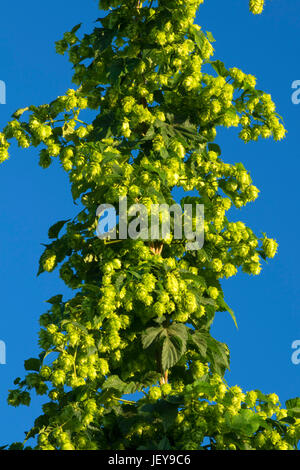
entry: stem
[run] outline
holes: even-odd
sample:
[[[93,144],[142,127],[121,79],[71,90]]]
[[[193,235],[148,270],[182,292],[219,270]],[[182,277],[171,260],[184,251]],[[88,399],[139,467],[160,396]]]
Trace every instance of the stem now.
[[[114,240],[106,241],[106,239],[104,239],[104,244],[109,244],[118,243],[122,241],[123,240]]]
[[[151,242],[150,247],[150,251],[155,255],[161,255],[163,248],[163,242],[159,241],[157,242]]]
[[[113,397],[111,398],[117,401],[120,401],[124,403],[131,404],[135,405],[136,403],[137,402],[121,399],[122,398]]]
[[[168,382],[168,370],[166,370],[162,375],[160,379],[160,385],[167,384]]]

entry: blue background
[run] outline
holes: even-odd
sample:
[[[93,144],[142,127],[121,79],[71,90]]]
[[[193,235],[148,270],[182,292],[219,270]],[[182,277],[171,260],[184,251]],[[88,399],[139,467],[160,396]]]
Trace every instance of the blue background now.
[[[245,145],[238,139],[236,130],[221,130],[216,141],[222,146],[224,160],[228,162],[242,162],[251,173],[254,183],[261,191],[259,200],[240,211],[234,211],[232,218],[246,222],[257,233],[264,232],[276,238],[280,246],[279,255],[265,266],[261,275],[256,278],[241,274],[223,283],[227,301],[235,311],[239,327],[237,331],[229,315],[218,312],[213,331],[218,339],[227,343],[231,351],[231,372],[226,376],[230,385],[238,384],[245,390],[258,388],[267,393],[277,392],[283,404],[286,399],[299,395],[299,383],[300,367],[291,363],[292,342],[300,337],[298,272],[299,268],[298,234],[300,225],[298,217],[299,154],[300,106],[291,104],[292,82],[300,78],[298,60],[300,46],[298,0],[268,0],[263,16],[252,16],[248,10],[248,0],[207,0],[197,14],[197,21],[204,29],[212,32],[215,38],[216,58],[223,60],[228,67],[235,66],[258,77],[258,87],[272,94],[279,112],[284,118],[288,133],[284,142],[262,141]],[[41,398],[34,398],[30,408],[22,407],[15,409],[6,405],[7,389],[12,388],[15,377],[24,375],[23,363],[26,358],[37,356],[39,350],[37,345],[38,317],[48,308],[44,301],[58,293],[69,293],[55,273],[36,277],[38,260],[42,252],[41,243],[47,243],[48,227],[59,220],[71,217],[78,212],[72,202],[67,176],[56,164],[46,171],[38,167],[38,150],[21,150],[13,145],[10,160],[1,165],[0,178],[0,272],[1,304],[0,339],[6,342],[7,365],[0,365],[0,446],[22,439],[40,412]],[[54,42],[79,22],[84,22],[83,31],[88,32],[94,27],[94,20],[100,16],[96,0],[85,1],[79,0],[53,0],[47,3],[36,0],[18,1],[1,4],[0,35],[0,79],[5,81],[7,86],[7,105],[0,105],[0,128],[2,128],[16,109],[32,104],[48,103],[71,87],[72,67],[67,58],[55,54]]]

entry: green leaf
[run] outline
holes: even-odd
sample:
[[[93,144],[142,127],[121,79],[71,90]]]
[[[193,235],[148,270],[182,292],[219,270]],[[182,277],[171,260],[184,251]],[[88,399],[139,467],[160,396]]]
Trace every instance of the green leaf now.
[[[180,271],[182,279],[187,279],[194,280],[197,284],[198,285],[206,288],[207,287],[205,279],[201,276],[194,274],[188,271],[182,270]]]
[[[51,239],[57,239],[60,231],[66,223],[70,221],[70,219],[67,220],[63,220],[56,223],[52,226],[50,227],[48,233],[48,237]]]
[[[110,46],[114,36],[115,36],[115,30],[110,29],[106,28],[96,28],[95,27],[94,32],[96,36],[95,45],[96,51],[97,49],[98,54],[100,54],[104,51]]]
[[[290,416],[298,418],[300,417],[300,399],[299,397],[295,397],[295,398],[287,400],[285,404]]]
[[[24,364],[25,370],[30,371],[36,371],[38,372],[40,370],[41,362],[39,359],[34,358],[30,358],[30,359],[24,361]]]
[[[76,33],[79,28],[81,27],[82,23],[80,23],[76,25],[72,28],[71,33]]]
[[[188,339],[188,328],[185,324],[181,323],[175,323],[175,322],[171,324],[171,326],[166,330],[168,330],[168,334],[171,336],[175,336],[179,338],[182,342],[184,346],[185,346]]]
[[[131,381],[130,383],[126,384],[125,385],[124,390],[123,388],[123,392],[126,396],[126,394],[133,394],[139,389],[138,384],[134,383],[136,382]]]
[[[167,437],[165,435],[159,442],[157,446],[157,450],[171,450],[172,448],[172,447]]]
[[[61,321],[61,325],[62,327],[67,324],[71,324],[82,331],[84,333],[87,335],[88,335],[88,331],[84,326],[77,322],[72,320],[71,320],[66,319]]]
[[[164,159],[167,159],[169,155],[168,151],[164,148],[161,148],[159,154],[160,152],[160,156]]]
[[[243,164],[240,162],[236,163],[235,162],[235,166],[237,170],[243,171],[247,171]]]
[[[123,273],[121,273],[121,274],[117,276],[115,283],[115,287],[119,293],[124,283],[125,278],[126,280],[126,275]]]
[[[235,315],[232,309],[228,306],[223,297],[219,296],[217,300],[217,302],[219,306],[222,310],[219,311],[228,311],[232,318],[237,329],[238,329],[238,327]]]
[[[13,117],[16,119],[19,119],[22,115],[22,114],[28,110],[30,109],[27,106],[26,108],[22,108],[17,110],[12,116]]]
[[[208,145],[208,149],[209,151],[213,151],[217,153],[219,157],[221,154],[221,149],[219,145],[214,143],[209,143]]]
[[[180,358],[186,349],[186,345],[188,338],[188,328],[184,324],[173,322],[167,329],[162,326],[156,327],[151,327],[146,330],[142,335],[142,343],[144,349],[148,348],[154,341],[163,339],[162,352],[162,357],[161,361],[163,370],[166,370],[174,365]]]
[[[261,257],[261,258],[265,260],[263,261],[267,261],[267,258],[264,252],[265,251],[259,250],[257,250],[257,252]]]
[[[206,33],[207,37],[210,42],[214,42],[216,41],[213,36],[211,32],[207,31]]]
[[[197,302],[201,305],[209,305],[216,308],[216,302],[212,299],[205,297],[201,296],[197,288],[193,286],[188,286],[189,290],[191,290],[194,294],[196,296]]]
[[[82,284],[78,285],[78,288],[81,288],[83,290],[88,290],[95,293],[95,294],[99,294],[100,292],[100,287],[97,285],[86,283],[84,284]]]
[[[193,30],[193,32],[194,38],[196,43],[200,50],[201,49],[202,49],[204,43],[205,37],[204,33],[200,30]]]
[[[207,340],[206,335],[200,332],[201,331],[195,331],[191,336],[192,341],[197,347],[201,355],[205,358],[207,353]]]
[[[159,379],[161,375],[161,374],[155,371],[151,371],[147,373],[146,374],[142,380],[138,383],[137,389],[140,390],[141,390],[155,384]]]
[[[159,334],[163,332],[164,328],[160,326],[161,327],[151,327],[147,329],[146,330],[142,335],[142,340],[143,348],[146,349],[149,347],[158,336]]]
[[[116,84],[116,83],[120,77],[120,76],[124,75],[124,60],[122,59],[117,59],[112,62],[109,72],[109,78],[112,84]]]
[[[178,414],[178,407],[179,405],[176,401],[172,402],[162,399],[155,402],[157,403],[151,404],[150,403],[143,405],[140,409],[140,413],[149,414],[152,420],[153,415],[157,415],[162,421],[163,426],[165,431],[169,429],[174,425],[176,418]]]
[[[226,68],[224,64],[224,63],[219,60],[215,60],[217,61],[211,61],[210,63],[213,68],[220,76],[226,77],[230,74],[229,73]]]
[[[195,390],[197,394],[205,394],[207,397],[214,396],[215,392],[215,387],[211,384],[205,381],[208,377],[208,375],[206,375],[200,379],[196,380],[191,384],[190,383],[191,390]]]
[[[107,379],[106,380],[102,386],[103,391],[104,390],[113,389],[121,393],[122,394],[132,394],[139,390],[139,388],[138,384],[132,381],[128,383],[124,382],[116,375],[112,375]]]
[[[180,359],[185,350],[182,340],[177,336],[170,336],[172,337],[167,336],[164,340],[163,344],[162,353],[162,368],[164,372],[174,366]]]
[[[226,415],[226,421],[228,426],[234,431],[242,434],[248,437],[252,436],[258,429],[263,421],[261,417],[251,410],[247,409],[242,409],[236,416]]]
[[[123,393],[125,386],[126,388],[126,383],[121,380],[117,375],[113,375],[106,379],[106,380],[102,386],[102,389],[108,389],[112,388],[122,393]]]
[[[209,362],[210,362],[212,370],[220,375],[224,375],[226,369],[230,370],[230,357],[228,348],[226,344],[213,339],[209,333],[207,336],[207,345],[208,343],[207,356]]]
[[[45,302],[48,303],[49,303],[53,305],[61,303],[62,301],[63,296],[60,294],[55,296],[54,296],[50,298],[50,299]]]

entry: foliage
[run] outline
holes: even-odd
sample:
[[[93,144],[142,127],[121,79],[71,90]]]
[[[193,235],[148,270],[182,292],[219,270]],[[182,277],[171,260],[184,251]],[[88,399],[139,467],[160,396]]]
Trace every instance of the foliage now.
[[[48,104],[18,110],[0,135],[0,160],[8,159],[9,139],[15,138],[20,147],[40,147],[39,164],[45,169],[57,158],[69,176],[74,201],[82,203],[84,209],[72,220],[59,221],[49,229],[49,241],[40,261],[39,274],[57,269],[66,285],[75,291],[73,298],[66,301],[59,294],[48,300],[49,310],[40,317],[40,357],[25,361],[26,377],[15,381],[16,389],[10,391],[8,400],[11,405],[30,405],[30,391],[49,397],[23,444],[12,444],[11,449],[23,448],[29,438],[37,436],[37,450],[111,449],[296,449],[300,433],[297,402],[287,403],[287,410],[280,408],[277,396],[254,391],[244,394],[238,386],[228,388],[223,377],[229,366],[229,349],[210,335],[210,328],[217,311],[228,311],[236,322],[234,314],[224,299],[220,280],[236,275],[239,268],[248,274],[259,275],[262,260],[276,256],[277,242],[264,235],[258,236],[242,222],[231,222],[226,215],[232,206],[239,208],[256,199],[259,193],[242,163],[228,164],[221,157],[221,149],[215,142],[218,126],[240,127],[239,137],[246,142],[268,137],[281,140],[286,133],[270,96],[256,88],[256,79],[236,68],[228,68],[219,60],[213,60],[213,34],[203,32],[193,19],[202,0],[161,0],[155,2],[100,0],[99,8],[107,11],[92,33],[79,38],[77,25],[56,43],[57,53],[68,53],[74,68],[73,82],[77,86]],[[174,203],[174,188],[198,192],[196,197],[184,195],[180,203],[205,204],[205,245],[200,251],[185,251],[185,240],[166,239],[156,242],[129,239],[111,243],[96,237],[96,208],[104,201],[115,205],[121,196],[127,196],[129,204],[137,202],[145,205]],[[250,0],[250,10],[256,14],[261,13],[264,1]],[[81,111],[91,109],[96,117],[90,124],[81,119]],[[136,401],[125,400],[124,395],[142,391],[144,397]]]

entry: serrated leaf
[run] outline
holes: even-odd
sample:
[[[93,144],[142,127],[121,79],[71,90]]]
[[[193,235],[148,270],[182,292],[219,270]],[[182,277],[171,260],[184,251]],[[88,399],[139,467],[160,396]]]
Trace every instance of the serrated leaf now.
[[[214,42],[216,41],[213,36],[211,32],[207,31],[206,33],[207,37],[210,42]]]
[[[133,381],[125,385],[123,392],[125,394],[134,394],[138,389],[138,384],[137,384]]]
[[[84,291],[84,289],[89,290],[97,294],[101,293],[100,292],[100,287],[96,285],[92,284],[84,283],[86,284],[82,284],[78,285],[78,288],[82,288]]]
[[[285,404],[286,406],[286,408],[291,416],[294,417],[299,418],[300,416],[300,399],[299,397],[295,397],[295,398],[287,400]]]
[[[224,64],[224,63],[219,60],[215,60],[217,61],[211,61],[210,63],[213,68],[220,76],[226,77],[230,74],[229,73],[226,68]]]
[[[248,437],[252,436],[256,432],[260,426],[262,422],[262,418],[255,413],[251,410],[247,409],[242,409],[238,414],[234,416],[228,415],[226,416],[226,420],[231,429],[244,435]]]
[[[69,219],[67,220],[65,220],[59,221],[49,228],[48,235],[48,236],[50,239],[54,239],[58,238],[59,233],[65,224],[71,220]]]
[[[247,171],[243,164],[240,162],[236,163],[235,164],[236,169],[240,170],[241,171]]]
[[[123,273],[119,275],[118,275],[116,279],[115,284],[117,290],[119,293],[121,289],[125,279],[126,279],[126,275]]]
[[[194,274],[188,271],[182,270],[180,271],[182,279],[188,279],[193,280],[199,285],[206,288],[206,283],[205,279],[201,276]]]
[[[286,409],[289,409],[299,407],[300,409],[300,397],[295,397],[295,398],[287,400],[285,403]]]
[[[53,305],[56,304],[61,303],[62,301],[63,296],[60,294],[55,296],[54,296],[50,298],[50,299],[45,302],[48,303],[49,303]]]
[[[217,300],[219,307],[220,307],[225,310],[223,311],[228,311],[232,318],[237,329],[238,329],[238,327],[235,315],[232,309],[228,306],[223,297],[219,296]]]
[[[29,110],[29,107],[25,107],[27,108],[23,108],[19,109],[13,113],[12,117],[16,118],[14,119],[19,119],[22,115],[22,114],[28,110]]]
[[[175,323],[175,322],[171,324],[171,326],[166,330],[168,330],[168,334],[171,336],[176,336],[181,339],[182,342],[185,347],[186,342],[188,338],[188,328],[185,324],[181,323]]]
[[[209,151],[213,151],[217,153],[219,157],[221,154],[221,149],[219,145],[214,143],[209,143],[208,145],[208,149]]]
[[[84,326],[79,323],[78,322],[66,319],[61,321],[61,326],[64,326],[66,324],[71,324],[82,331],[84,333],[87,335],[88,335],[88,331]]]
[[[200,30],[199,31],[195,30],[193,30],[193,33],[195,41],[197,45],[201,50],[202,48],[202,47],[204,43],[205,37],[204,33]]]
[[[112,375],[114,376],[111,376],[107,379],[106,380],[102,386],[103,391],[104,390],[113,389],[121,393],[122,394],[132,394],[138,391],[138,386],[135,382],[131,381],[130,383],[123,382],[117,375]]]
[[[95,47],[99,55],[100,54],[106,50],[111,43],[115,34],[115,30],[110,29],[106,28],[95,28],[94,31],[96,38],[95,43]]]
[[[161,148],[160,151],[160,155],[162,158],[163,159],[167,159],[169,157],[169,153],[168,152],[165,148]]]
[[[213,338],[208,334],[207,339],[208,348],[207,352],[207,356],[213,370],[220,375],[224,375],[226,369],[230,370],[230,357],[228,348],[226,344],[218,341]]]
[[[196,331],[195,333],[191,335],[191,338],[193,342],[197,347],[200,353],[204,358],[206,357],[207,349],[207,340],[204,334],[199,331],[198,332]]]
[[[144,378],[140,381],[138,385],[138,389],[141,390],[155,384],[159,379],[161,375],[160,373],[153,371],[151,371],[146,374]]]
[[[123,74],[124,76],[124,60],[122,59],[117,59],[112,62],[109,72],[109,78],[112,84],[116,84],[119,79]]]
[[[144,349],[147,349],[155,340],[158,336],[158,335],[162,333],[164,329],[161,325],[160,327],[151,327],[147,329],[146,330],[142,335],[142,344]]]
[[[265,252],[261,250],[257,250],[257,252],[261,257],[261,258],[265,260],[263,261],[267,261],[267,258],[265,253],[263,253]]]
[[[113,375],[106,379],[106,380],[102,386],[103,391],[104,390],[112,388],[122,393],[123,393],[125,386],[126,388],[126,383],[121,380],[117,375]]]
[[[30,358],[30,359],[24,361],[24,364],[25,370],[30,371],[36,371],[38,372],[40,370],[41,362],[39,359],[34,358]]]
[[[171,450],[172,448],[170,443],[167,437],[165,435],[159,442],[157,446],[157,450]]]
[[[81,27],[82,23],[80,23],[76,25],[72,28],[71,33],[76,33],[79,28]]]
[[[177,336],[167,336],[164,340],[163,344],[162,353],[162,367],[163,371],[167,370],[174,366],[180,359],[185,351],[185,348],[181,339]]]

